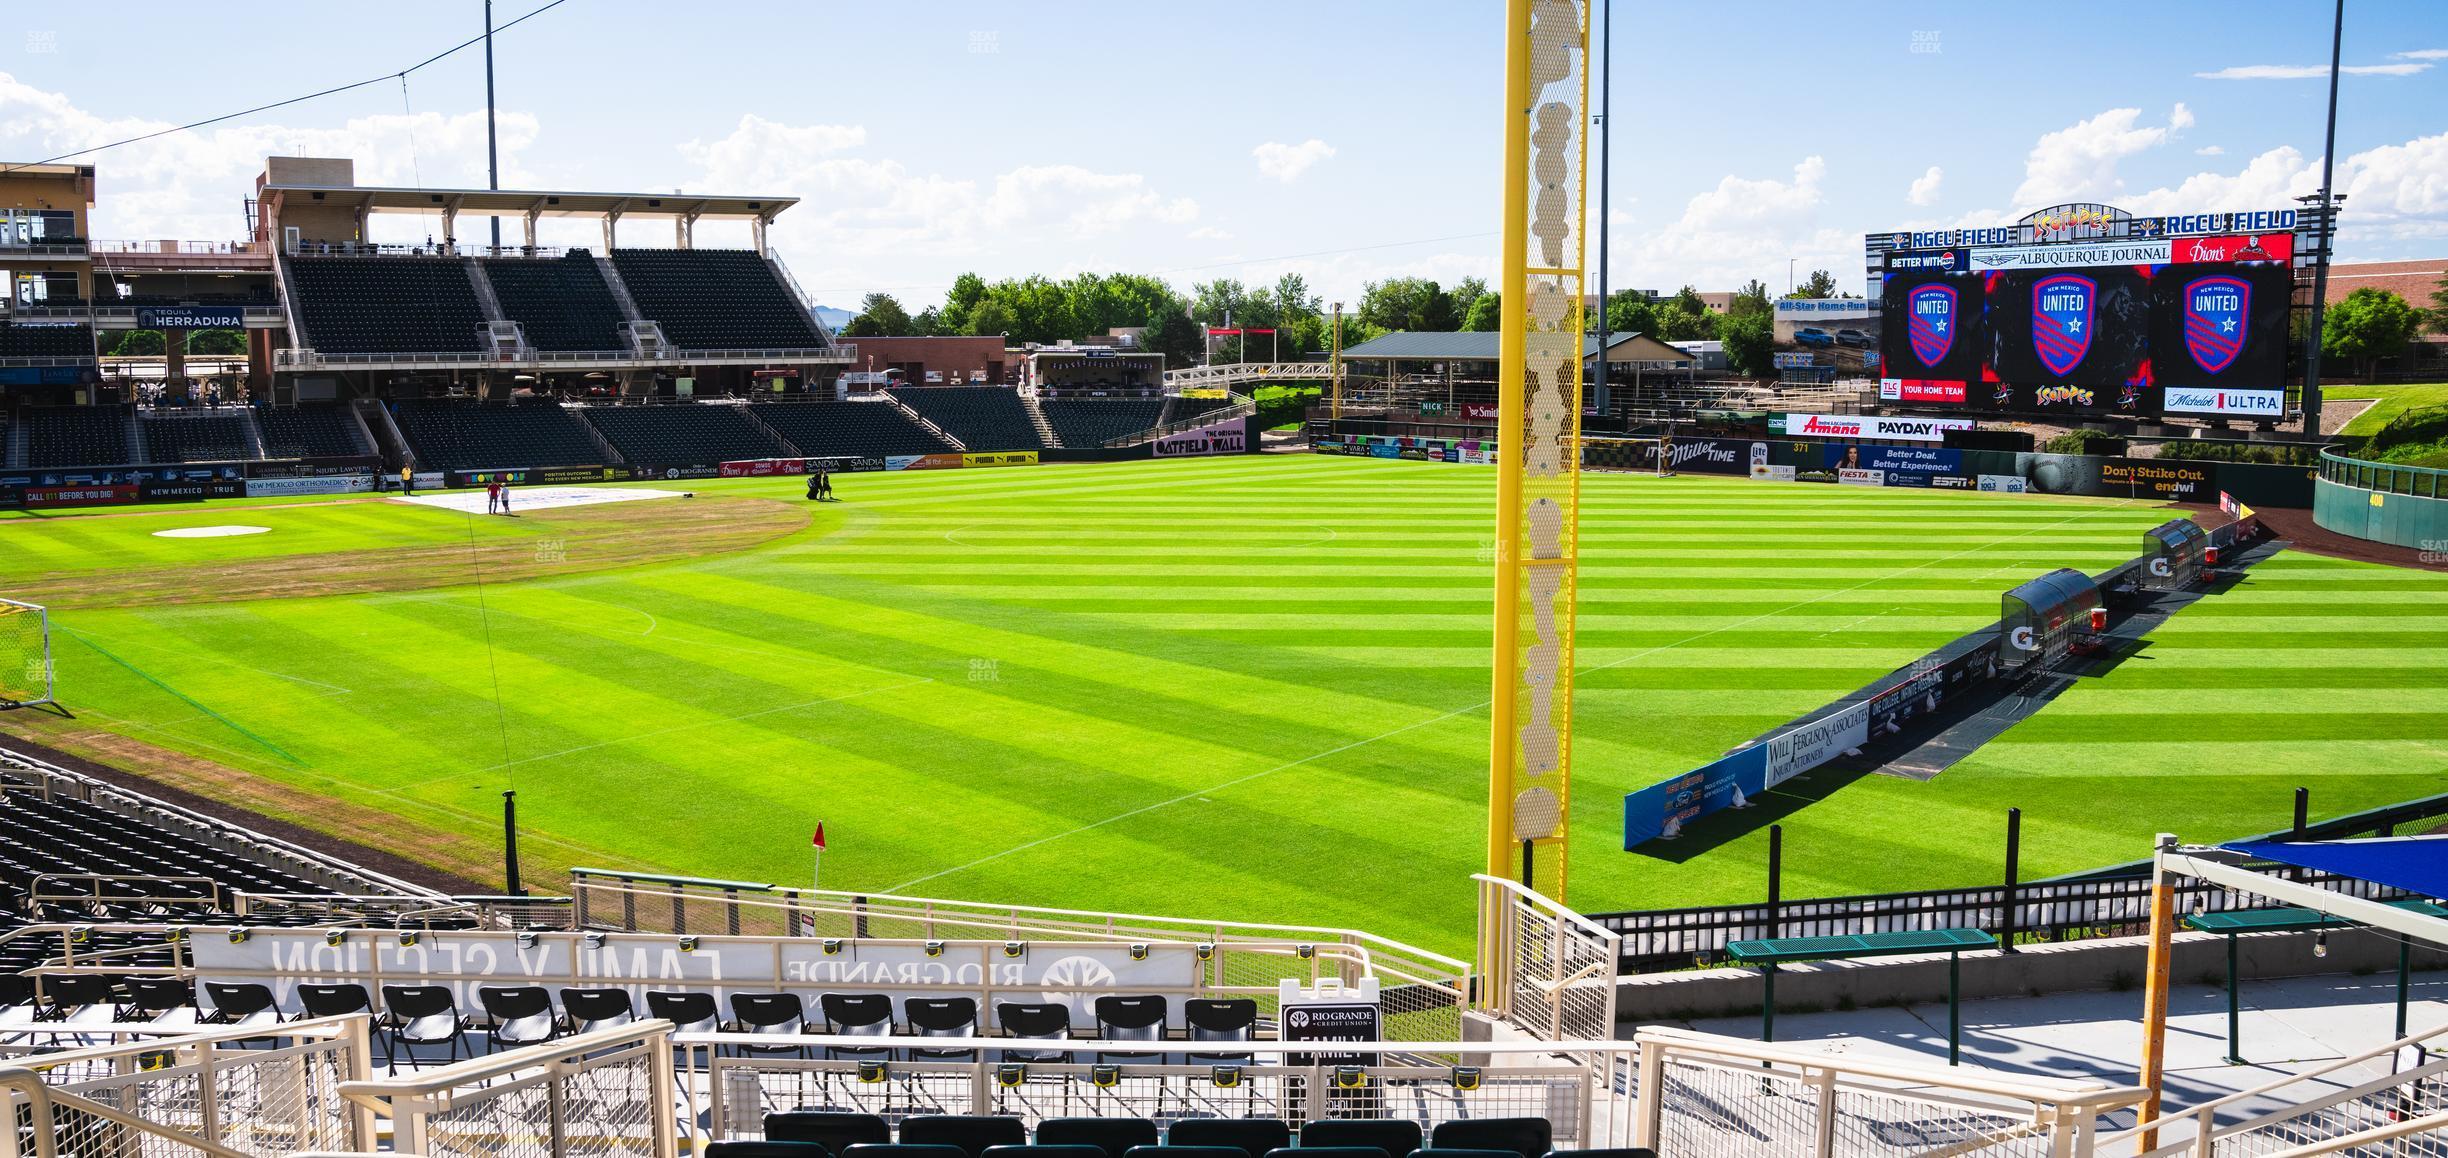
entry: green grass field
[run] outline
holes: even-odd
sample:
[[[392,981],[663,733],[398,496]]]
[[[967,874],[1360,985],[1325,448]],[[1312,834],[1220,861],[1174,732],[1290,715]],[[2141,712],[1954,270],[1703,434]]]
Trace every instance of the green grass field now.
[[[1228,918],[1348,924],[1450,950],[1467,943],[1484,821],[1493,472],[1445,465],[1270,455],[1264,458],[841,477],[845,498],[753,545],[670,561],[590,570],[602,528],[661,510],[803,516],[796,479],[691,484],[707,496],[493,520],[375,501],[0,521],[0,589],[50,593],[67,721],[14,712],[2,726],[472,874],[496,875],[499,792],[517,789],[531,882],[578,863],[804,883],[811,823],[827,823],[826,886]],[[2165,510],[2118,501],[1594,475],[1585,484],[1572,904],[1588,911],[1751,899],[1762,891],[1765,833],[1675,851],[1681,862],[1619,851],[1620,797],[1832,698],[1995,616],[2000,591],[2055,565],[2100,569],[2131,556]],[[2027,877],[2140,857],[2160,829],[2208,840],[2278,827],[2299,784],[2324,815],[2448,790],[2448,576],[2287,554],[2179,618],[2144,651],[1931,783],[1861,778],[1787,815],[1787,897],[1994,880],[2006,807],[2024,808]],[[417,562],[374,574],[388,589],[253,598],[295,577],[285,559],[388,552]],[[165,540],[151,530],[222,521],[273,527],[245,540]],[[161,568],[185,561],[210,580],[165,593]],[[534,555],[523,579],[500,568],[506,551]],[[463,568],[433,562],[452,543],[471,553]]]
[[[2370,399],[2374,402],[2341,429],[2340,434],[2350,437],[2366,437],[2375,434],[2391,420],[2408,410],[2448,404],[2448,383],[2398,385],[2338,386],[2326,394],[2326,399],[2338,401]]]

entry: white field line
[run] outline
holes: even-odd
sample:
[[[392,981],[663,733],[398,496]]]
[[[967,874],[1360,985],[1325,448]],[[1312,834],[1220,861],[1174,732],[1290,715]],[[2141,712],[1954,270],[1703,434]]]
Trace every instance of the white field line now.
[[[1272,767],[1126,811],[1061,832],[1032,840],[969,862],[885,887],[882,892],[898,894],[918,884],[958,873],[1059,840],[1307,764],[1491,706],[1492,700],[1482,701]],[[2051,523],[2031,527],[2013,536],[1924,561],[1895,572],[1822,593],[1811,598],[1593,666],[1576,668],[1576,675],[1609,669],[1866,587],[2079,520],[2101,507]],[[2118,509],[2131,504],[2129,499],[2106,509]]]

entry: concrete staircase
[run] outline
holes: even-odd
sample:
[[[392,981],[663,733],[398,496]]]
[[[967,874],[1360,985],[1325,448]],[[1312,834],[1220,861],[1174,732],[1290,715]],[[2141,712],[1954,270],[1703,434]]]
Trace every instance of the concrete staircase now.
[[[1063,444],[1057,433],[1043,413],[1039,400],[1034,394],[1020,394],[1020,402],[1044,446],[1050,448],[1062,448]]]
[[[12,422],[8,429],[5,449],[0,451],[0,464],[12,469],[25,468],[29,457],[29,435],[23,422]]]
[[[888,404],[897,408],[913,422],[936,435],[953,447],[964,451],[968,449],[966,443],[934,423],[887,391],[879,391],[879,395]]]
[[[129,408],[123,415],[125,441],[128,448],[130,461],[134,463],[149,463],[151,460],[143,423],[138,419],[135,409]]]

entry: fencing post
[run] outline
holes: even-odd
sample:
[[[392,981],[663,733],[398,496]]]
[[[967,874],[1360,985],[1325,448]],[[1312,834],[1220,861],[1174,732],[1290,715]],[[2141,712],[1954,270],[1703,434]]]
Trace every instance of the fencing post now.
[[[2301,840],[2307,827],[2308,819],[2308,787],[2298,787],[2294,790],[2292,836]]]
[[[1781,935],[1781,914],[1782,826],[1771,824],[1769,831],[1766,914],[1765,921],[1767,939],[1775,939]]]
[[[2009,954],[2016,952],[2014,941],[2017,927],[2018,905],[2019,851],[2021,813],[2019,807],[2008,809],[2005,854],[2005,870],[1999,938],[2001,952]]]

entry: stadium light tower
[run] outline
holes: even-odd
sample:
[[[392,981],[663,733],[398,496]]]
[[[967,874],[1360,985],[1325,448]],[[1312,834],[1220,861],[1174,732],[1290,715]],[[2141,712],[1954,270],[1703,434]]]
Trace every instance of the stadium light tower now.
[[[2336,139],[2335,135],[2340,72],[2344,0],[2335,0],[2332,51],[2321,184],[2316,195],[2320,245],[2316,258],[2314,288],[2305,361],[2306,376],[2301,401],[2304,413],[2304,434],[2315,438],[2320,432],[2322,400],[2319,378],[2326,291],[2331,254],[2334,247],[2336,203],[2344,199],[2333,194],[2332,180]]]
[[[1495,602],[1488,875],[1521,881],[1561,899],[1565,896],[1569,792],[1569,750],[1584,319],[1589,18],[1591,0],[1506,0],[1502,248]]]
[[[485,0],[484,7],[485,32],[484,48],[487,106],[488,190],[499,191],[493,57],[493,24],[491,0]],[[491,215],[491,246],[497,256],[501,247],[501,226],[499,213]]]

